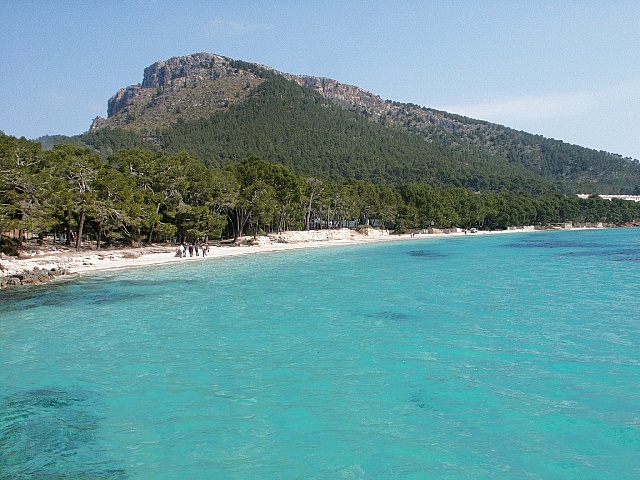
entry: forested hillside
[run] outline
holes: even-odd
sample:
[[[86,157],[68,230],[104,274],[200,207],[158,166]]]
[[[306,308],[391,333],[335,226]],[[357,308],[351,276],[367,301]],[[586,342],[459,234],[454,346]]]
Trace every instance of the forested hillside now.
[[[143,84],[122,89],[109,100],[109,119],[96,119],[90,132],[71,138],[43,138],[42,143],[49,147],[57,141],[91,146],[104,157],[125,148],[136,148],[152,151],[161,150],[169,154],[185,151],[209,166],[220,167],[235,164],[251,156],[279,163],[302,175],[311,175],[334,181],[359,179],[380,184],[398,185],[415,182],[440,187],[459,187],[482,192],[510,191],[535,195],[556,191],[568,193],[635,193],[640,187],[640,164],[631,160],[500,126],[422,107],[383,100],[364,90],[328,79],[284,74],[265,67],[210,54],[201,53],[157,63],[145,69]]]
[[[101,129],[76,138],[106,155],[125,148],[161,149],[169,154],[186,151],[210,166],[219,167],[237,163],[252,155],[284,165],[300,174],[317,176],[330,180],[361,179],[376,183],[396,185],[411,182],[423,182],[436,186],[456,186],[483,191],[508,190],[538,193],[555,189],[521,166],[488,155],[466,156],[437,143],[427,142],[409,133],[370,122],[367,118],[344,109],[313,91],[301,87],[278,76],[263,82],[246,101],[201,120],[179,121],[171,127],[157,129],[146,137],[131,130],[117,129]]]
[[[386,118],[381,119],[385,123],[402,128],[430,141],[442,142],[453,150],[474,156],[481,152],[496,158],[506,159],[509,163],[521,165],[544,180],[556,184],[565,192],[605,193],[610,192],[629,193],[640,192],[640,165],[637,161],[606,152],[590,149],[537,135],[515,130],[507,127],[413,105],[394,104],[394,108],[388,110]]]
[[[375,183],[396,185],[411,182],[423,182],[436,186],[460,186],[476,190],[539,190],[547,187],[524,169],[500,159],[490,159],[486,156],[470,158],[452,151],[445,146],[420,139],[410,134],[370,122],[363,116],[347,111],[313,91],[303,88],[278,76],[267,80],[258,87],[248,100],[203,120],[180,123],[157,133],[158,142],[169,152],[188,151],[209,165],[219,167],[239,162],[248,156],[255,155],[268,161],[280,163],[301,174],[318,176],[331,180],[360,179]]]

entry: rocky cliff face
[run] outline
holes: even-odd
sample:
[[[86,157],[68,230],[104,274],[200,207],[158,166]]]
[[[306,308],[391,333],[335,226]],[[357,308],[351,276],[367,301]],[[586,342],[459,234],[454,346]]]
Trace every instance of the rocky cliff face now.
[[[148,67],[144,71],[143,81],[141,87],[144,88],[163,88],[181,85],[186,77],[193,81],[202,81],[215,79],[225,73],[230,64],[228,58],[218,55],[206,53],[198,53],[183,57],[174,57],[166,61],[159,61]]]
[[[236,66],[237,62],[227,57],[208,53],[197,53],[188,56],[176,57],[154,63],[145,69],[142,83],[121,89],[108,100],[108,119],[97,117],[91,126],[91,130],[119,127],[137,129],[150,129],[171,124],[181,118],[186,120],[203,118],[218,110],[245,99],[251,89],[265,80],[252,71]],[[317,91],[324,97],[332,100],[349,110],[363,114],[371,119],[413,131],[429,139],[440,129],[450,133],[464,133],[475,127],[445,113],[413,105],[401,104],[389,101],[356,86],[341,83],[336,80],[322,77],[296,75],[280,72],[270,67],[254,65],[281,75],[303,87]]]
[[[140,86],[130,86],[128,87],[119,89],[117,93],[110,98],[108,102],[108,106],[107,110],[108,118],[112,117],[127,106],[133,103],[133,100],[137,97],[145,94]]]
[[[90,130],[108,127],[120,127],[137,129],[163,126],[175,122],[178,118],[195,119],[207,116],[217,109],[223,108],[246,97],[249,89],[263,81],[260,77],[249,71],[233,67],[233,60],[219,55],[204,53],[199,53],[181,57],[175,57],[155,63],[145,69],[142,83],[121,89],[108,100],[107,119],[99,117],[95,118]]]
[[[345,84],[329,78],[284,74],[283,76],[298,83],[302,87],[312,89],[316,91],[326,98],[334,100],[346,109],[363,114],[373,120],[384,121],[399,127],[408,129],[429,136],[434,127],[442,128],[449,133],[467,131],[465,124],[452,118],[444,112],[439,112],[435,110],[421,107],[416,105],[402,104],[383,99],[359,87]]]
[[[358,87],[341,83],[335,80],[323,77],[283,74],[284,77],[294,81],[302,87],[314,90],[321,94],[323,97],[332,99],[348,109],[360,108],[364,108],[373,113],[379,114],[388,109],[390,105],[380,97]]]
[[[121,89],[108,100],[108,119],[97,117],[91,126],[91,130],[108,127],[130,127],[137,128],[149,123],[143,117],[152,117],[156,123],[165,124],[170,122],[169,117],[187,116],[191,118],[206,116],[218,107],[225,106],[246,96],[248,85],[252,87],[263,81],[257,75],[244,69],[233,66],[233,59],[210,53],[199,53],[157,62],[145,68],[142,83]],[[260,66],[297,83],[302,87],[314,90],[326,98],[334,100],[345,108],[378,117],[390,109],[392,104],[363,89],[327,78],[283,73],[269,67]],[[190,95],[186,95],[186,88],[193,90]],[[160,120],[164,109],[165,122]]]

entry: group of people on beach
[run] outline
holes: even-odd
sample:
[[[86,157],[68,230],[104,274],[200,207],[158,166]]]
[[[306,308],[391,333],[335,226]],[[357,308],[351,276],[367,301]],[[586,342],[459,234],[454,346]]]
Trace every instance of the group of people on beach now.
[[[188,256],[192,258],[194,256],[199,257],[201,252],[203,258],[206,256],[209,250],[209,246],[206,244],[200,246],[197,242],[192,244],[188,244],[184,243],[180,244],[176,253],[176,257],[180,257],[184,258]]]

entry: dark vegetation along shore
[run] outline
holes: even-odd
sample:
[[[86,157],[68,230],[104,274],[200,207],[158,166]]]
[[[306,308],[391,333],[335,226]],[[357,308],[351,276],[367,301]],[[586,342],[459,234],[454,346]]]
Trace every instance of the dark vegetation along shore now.
[[[376,224],[381,227],[400,232],[437,226],[441,228],[460,227],[492,230],[524,225],[549,225],[563,222],[627,224],[640,218],[640,204],[619,200],[608,201],[597,197],[585,199],[557,192],[535,196],[528,193],[499,192],[481,193],[458,187],[442,188],[420,183],[395,186],[350,179],[338,182],[299,175],[281,165],[269,163],[254,157],[222,169],[208,167],[186,153],[170,155],[139,150],[122,150],[104,159],[87,147],[59,145],[46,152],[37,142],[0,135],[2,170],[0,230],[51,236],[63,243],[79,242],[79,238],[92,239],[97,247],[158,241],[187,241],[216,239],[268,232]]]
[[[579,224],[632,225],[640,219],[640,203],[598,198],[597,193],[636,193],[640,185],[640,166],[636,161],[409,104],[384,101],[369,92],[328,79],[281,74],[271,69],[210,54],[196,54],[159,62],[145,69],[143,83],[120,90],[109,102],[109,119],[95,119],[90,132],[74,137],[53,136],[34,141],[0,134],[0,230],[5,236],[46,238],[71,246],[93,241],[95,248],[156,242],[206,241],[280,231],[375,226],[401,233],[434,227],[496,230],[525,225],[547,226],[570,221]],[[21,247],[3,237],[2,250],[14,255]],[[577,192],[592,194],[590,198],[578,199]]]

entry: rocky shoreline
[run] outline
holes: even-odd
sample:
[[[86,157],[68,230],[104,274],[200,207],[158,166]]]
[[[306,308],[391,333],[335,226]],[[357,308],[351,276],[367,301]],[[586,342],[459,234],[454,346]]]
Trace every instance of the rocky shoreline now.
[[[52,268],[48,270],[41,269],[37,266],[30,270],[23,270],[17,273],[14,273],[9,276],[0,276],[0,289],[4,289],[8,287],[23,285],[33,285],[42,284],[61,276],[70,274],[69,270],[62,268]]]
[[[18,258],[0,254],[0,289],[24,285],[36,285],[43,284],[62,276],[76,275],[92,271],[124,268],[181,261],[203,260],[204,257],[176,258],[177,245],[167,244],[117,249],[103,249],[97,250],[88,245],[82,250],[76,251],[72,248],[59,245],[31,245],[27,244]],[[216,242],[210,244],[211,249],[207,258],[230,256],[241,254],[263,252],[311,246],[327,245],[332,243],[370,241],[380,237],[390,238],[388,230],[364,229],[360,231],[343,228],[334,230],[291,231],[255,237],[251,236],[242,237],[234,243]]]
[[[235,243],[219,242],[211,244],[207,256],[180,257],[176,255],[177,245],[166,244],[118,249],[96,249],[87,244],[84,250],[78,251],[58,244],[46,246],[32,244],[26,248],[18,258],[0,254],[0,290],[23,285],[40,285],[64,276],[79,275],[92,272],[196,261],[208,261],[216,258],[299,249],[398,240],[411,240],[463,236],[469,234],[470,237],[488,234],[506,234],[522,232],[532,232],[537,229],[532,226],[501,231],[482,231],[454,229],[444,230],[432,229],[415,231],[407,234],[392,234],[388,231],[370,228],[357,230],[345,228],[332,230],[292,231],[255,237],[249,236],[238,239]],[[576,229],[571,225],[566,225],[564,229]]]
[[[89,270],[102,264],[124,262],[136,259],[146,254],[173,252],[173,247],[147,247],[110,250],[92,250],[88,248],[77,252],[71,249],[64,249],[39,246],[28,248],[18,257],[14,257],[0,254],[0,289],[24,285],[37,285],[46,283],[60,277],[76,275],[82,270]]]

